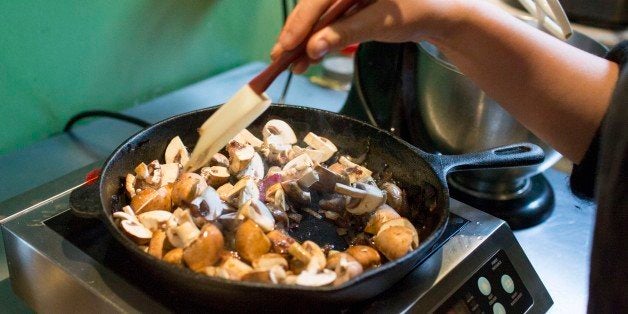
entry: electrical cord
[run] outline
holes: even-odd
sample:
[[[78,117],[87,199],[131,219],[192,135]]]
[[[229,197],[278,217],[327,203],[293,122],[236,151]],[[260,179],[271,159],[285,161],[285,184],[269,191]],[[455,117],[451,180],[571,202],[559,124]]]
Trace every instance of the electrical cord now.
[[[144,121],[144,120],[127,115],[115,112],[100,110],[93,110],[89,111],[84,111],[77,114],[70,118],[64,127],[63,131],[66,132],[70,131],[73,126],[79,121],[86,118],[93,117],[106,117],[123,121],[140,126],[140,127],[145,128],[151,125],[151,123]]]

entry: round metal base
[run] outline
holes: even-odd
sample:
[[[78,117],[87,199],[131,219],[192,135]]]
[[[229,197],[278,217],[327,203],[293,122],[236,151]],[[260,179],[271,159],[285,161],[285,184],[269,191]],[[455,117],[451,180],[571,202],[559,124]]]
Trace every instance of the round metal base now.
[[[541,173],[528,179],[530,183],[528,189],[523,193],[517,197],[505,200],[488,199],[471,195],[457,188],[455,184],[450,184],[450,193],[452,197],[474,207],[506,221],[513,230],[528,228],[536,225],[546,220],[551,214],[553,210],[555,201],[554,192],[546,178]]]

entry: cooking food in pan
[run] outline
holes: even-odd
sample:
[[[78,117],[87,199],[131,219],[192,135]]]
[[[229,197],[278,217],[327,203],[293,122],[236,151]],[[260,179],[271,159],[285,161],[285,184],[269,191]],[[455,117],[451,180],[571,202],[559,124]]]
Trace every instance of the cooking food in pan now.
[[[426,153],[384,131],[348,117],[326,111],[309,108],[280,105],[272,105],[247,128],[263,141],[262,129],[269,120],[278,119],[288,122],[300,141],[312,132],[333,142],[338,150],[324,165],[330,166],[338,162],[341,156],[351,156],[352,162],[373,171],[371,175],[382,189],[385,182],[396,183],[401,189],[406,200],[399,215],[410,219],[418,231],[420,242],[418,246],[398,259],[388,261],[380,254],[383,263],[378,267],[371,268],[341,285],[310,286],[264,283],[242,280],[232,280],[195,271],[163,261],[141,250],[135,242],[122,231],[113,215],[131,203],[125,187],[127,173],[135,174],[134,169],[143,162],[147,165],[157,158],[161,164],[167,164],[164,158],[165,149],[176,135],[188,148],[198,141],[198,129],[217,108],[208,108],[179,115],[159,122],[141,131],[121,144],[104,163],[98,184],[87,184],[73,191],[69,201],[73,210],[80,217],[100,218],[114,240],[110,249],[121,250],[128,259],[128,265],[140,278],[150,278],[150,283],[160,287],[166,287],[183,304],[195,299],[203,308],[233,311],[245,311],[254,308],[278,310],[307,308],[320,309],[364,301],[390,288],[428,256],[445,228],[448,216],[449,196],[445,175],[456,170],[528,165],[543,161],[543,152],[539,147],[525,143],[496,148],[481,152],[456,156],[445,156]],[[330,243],[336,251],[345,251],[349,244],[359,245],[365,243],[347,243],[346,239],[355,228],[348,228],[344,239],[338,235],[338,224],[319,212],[319,193],[311,193],[313,206],[300,206],[288,214],[299,213],[302,217],[295,228],[291,217],[288,234],[304,247],[307,240],[315,242],[324,252],[330,248],[324,246]],[[310,208],[325,219],[315,218],[306,208]],[[348,222],[362,223],[357,215]],[[162,256],[170,252],[169,248],[164,248]],[[276,225],[282,220],[274,217]],[[221,267],[218,260],[214,267]],[[306,144],[299,142],[300,146],[305,148]],[[136,181],[136,189],[142,184]],[[434,275],[440,273],[434,268]]]
[[[186,267],[196,272],[225,279],[307,286],[339,285],[387,261],[399,259],[419,246],[419,234],[414,225],[401,214],[407,213],[407,201],[403,190],[387,177],[376,182],[374,173],[357,158],[341,154],[333,141],[310,132],[299,142],[290,125],[283,120],[273,119],[266,122],[259,137],[245,129],[232,139],[222,153],[214,155],[208,165],[195,172],[184,172],[183,168],[189,157],[188,151],[179,137],[174,137],[166,147],[163,160],[145,161],[136,166],[133,173],[126,174],[124,189],[131,202],[113,215],[119,228],[148,254],[166,262]],[[319,243],[308,239],[297,240],[290,235],[291,231],[298,228],[304,214],[333,221],[337,227],[336,232],[350,245],[342,252],[332,245]]]

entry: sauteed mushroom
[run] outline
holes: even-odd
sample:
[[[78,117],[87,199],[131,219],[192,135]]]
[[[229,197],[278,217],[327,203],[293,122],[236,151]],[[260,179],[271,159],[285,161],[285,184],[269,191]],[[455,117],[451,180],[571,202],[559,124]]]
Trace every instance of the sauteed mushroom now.
[[[259,258],[270,251],[271,246],[271,242],[260,227],[251,220],[247,220],[237,229],[235,237],[235,242],[236,250],[243,259],[250,262]]]
[[[220,153],[213,155],[208,165],[198,172],[180,173],[189,156],[180,137],[173,138],[166,148],[164,165],[155,160],[137,165],[124,179],[124,189],[131,203],[112,215],[123,232],[149,254],[166,262],[188,268],[195,272],[226,279],[311,286],[340,285],[381,264],[383,255],[388,260],[398,259],[419,246],[418,232],[412,223],[404,217],[407,204],[403,190],[391,182],[376,183],[370,169],[361,164],[364,159],[352,159],[347,156],[331,159],[339,149],[329,139],[310,132],[303,138],[304,145],[299,143],[293,130],[284,120],[269,120],[264,127],[261,139],[244,129],[225,146],[229,158]],[[346,251],[338,252],[310,240],[298,241],[288,235],[287,229],[298,227],[302,217],[302,210],[318,218],[332,220],[350,245]]]
[[[206,267],[214,265],[218,260],[220,256],[220,252],[223,250],[224,242],[223,235],[217,227],[211,223],[206,223],[200,231],[200,235],[191,245],[184,249],[183,255],[183,259],[188,267],[193,270],[201,273]]]
[[[145,212],[157,210],[164,210],[168,211],[171,207],[171,193],[167,187],[162,187],[157,189],[150,188],[146,188],[138,192],[131,200],[130,206],[131,206],[137,215]]]
[[[172,191],[172,202],[174,206],[180,206],[190,202],[195,198],[199,196],[208,186],[204,178],[198,174],[194,173],[183,173],[175,183],[174,183]]]
[[[189,159],[189,155],[187,150],[179,136],[175,136],[168,145],[165,152],[165,160],[167,164],[172,163],[178,163],[185,166]]]

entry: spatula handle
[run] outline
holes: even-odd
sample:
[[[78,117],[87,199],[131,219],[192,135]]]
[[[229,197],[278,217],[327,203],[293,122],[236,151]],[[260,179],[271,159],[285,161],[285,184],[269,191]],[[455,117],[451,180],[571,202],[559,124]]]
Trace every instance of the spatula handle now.
[[[310,37],[316,32],[327,26],[335,21],[357,3],[361,0],[339,0],[332,5],[314,26],[311,31],[297,47],[289,51],[284,52],[280,57],[273,62],[262,72],[250,81],[249,85],[253,91],[259,94],[264,92],[276,78],[280,74],[305,53],[307,43]]]

